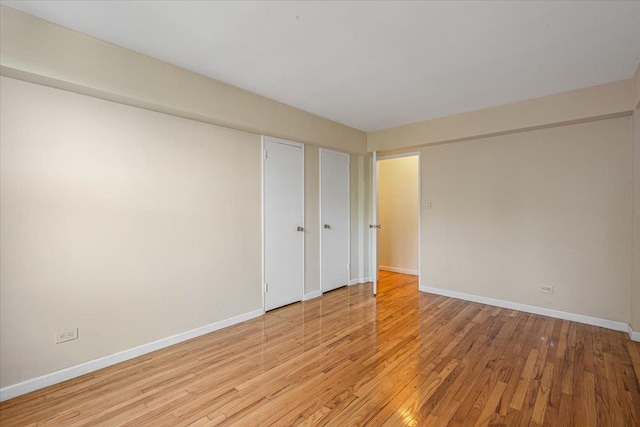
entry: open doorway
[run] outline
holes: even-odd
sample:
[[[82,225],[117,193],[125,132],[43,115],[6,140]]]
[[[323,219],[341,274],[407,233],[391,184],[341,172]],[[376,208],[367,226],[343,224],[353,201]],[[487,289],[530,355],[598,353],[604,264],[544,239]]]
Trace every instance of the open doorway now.
[[[410,286],[418,287],[420,264],[420,246],[419,242],[420,218],[420,164],[419,153],[406,153],[400,155],[384,156],[376,157],[376,184],[377,228],[377,239],[376,262],[378,283],[377,290],[383,292],[385,288],[385,282],[394,282],[397,287],[398,280]]]

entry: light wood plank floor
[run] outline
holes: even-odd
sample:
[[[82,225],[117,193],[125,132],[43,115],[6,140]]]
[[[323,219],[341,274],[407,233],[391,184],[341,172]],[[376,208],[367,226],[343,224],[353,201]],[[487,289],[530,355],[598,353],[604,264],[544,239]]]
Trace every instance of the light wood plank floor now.
[[[345,425],[398,426],[481,425],[640,426],[640,346],[620,332],[418,292],[416,276],[382,272],[378,298],[372,298],[370,284],[339,289],[314,300],[287,306],[262,317],[0,404],[1,426],[49,425],[82,426],[189,426],[234,425],[238,426]]]

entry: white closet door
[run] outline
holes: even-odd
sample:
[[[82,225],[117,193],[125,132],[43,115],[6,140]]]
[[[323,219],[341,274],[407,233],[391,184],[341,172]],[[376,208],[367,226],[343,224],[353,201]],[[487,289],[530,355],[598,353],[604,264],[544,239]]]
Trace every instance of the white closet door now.
[[[263,142],[263,183],[264,187],[263,200],[264,222],[264,273],[265,287],[264,300],[265,310],[270,310],[301,300],[304,292],[304,156],[303,145],[264,137]]]
[[[326,292],[347,285],[349,281],[349,197],[349,154],[320,149],[320,202],[321,206],[320,213],[321,235],[321,281],[322,291]]]

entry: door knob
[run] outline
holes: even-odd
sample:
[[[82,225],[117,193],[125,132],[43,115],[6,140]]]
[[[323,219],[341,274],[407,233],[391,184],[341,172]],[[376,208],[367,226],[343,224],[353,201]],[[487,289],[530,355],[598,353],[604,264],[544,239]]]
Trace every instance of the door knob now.
[[[331,226],[328,224],[324,224],[324,228],[327,229],[331,229]]]
[[[297,231],[301,232],[304,231],[304,228],[300,226],[298,226],[297,229]]]

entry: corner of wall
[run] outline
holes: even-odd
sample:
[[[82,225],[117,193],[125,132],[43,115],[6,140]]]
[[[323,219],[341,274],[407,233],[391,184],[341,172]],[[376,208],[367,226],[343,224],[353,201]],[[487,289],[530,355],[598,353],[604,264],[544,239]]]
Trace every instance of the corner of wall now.
[[[633,119],[632,142],[632,162],[633,166],[632,193],[632,218],[633,224],[632,237],[632,277],[630,301],[630,324],[634,331],[640,331],[640,106],[634,110]],[[640,67],[636,75],[636,82],[640,82]]]
[[[633,96],[634,104],[633,104],[636,110],[640,108],[640,63],[639,63],[634,76],[633,78],[634,82],[634,91]]]

